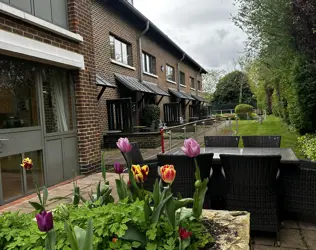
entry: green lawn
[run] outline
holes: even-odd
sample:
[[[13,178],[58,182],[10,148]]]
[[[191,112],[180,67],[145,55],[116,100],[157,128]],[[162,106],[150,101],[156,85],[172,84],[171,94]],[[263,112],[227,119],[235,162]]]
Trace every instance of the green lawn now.
[[[295,151],[296,155],[300,158],[305,158],[301,154],[298,148],[297,141],[297,134],[289,130],[287,126],[280,118],[273,116],[268,116],[266,120],[261,124],[256,121],[238,121],[238,135],[242,136],[245,135],[278,135],[282,136],[281,143],[281,147],[286,148],[291,148]],[[232,123],[233,130],[236,130],[236,124],[234,120]],[[240,146],[243,147],[242,143],[241,141]]]

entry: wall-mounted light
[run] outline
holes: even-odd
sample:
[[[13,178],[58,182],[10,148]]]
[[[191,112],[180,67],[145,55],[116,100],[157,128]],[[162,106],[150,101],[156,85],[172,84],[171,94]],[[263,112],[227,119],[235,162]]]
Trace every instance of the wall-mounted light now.
[[[164,66],[162,64],[161,69],[161,71],[164,72]]]

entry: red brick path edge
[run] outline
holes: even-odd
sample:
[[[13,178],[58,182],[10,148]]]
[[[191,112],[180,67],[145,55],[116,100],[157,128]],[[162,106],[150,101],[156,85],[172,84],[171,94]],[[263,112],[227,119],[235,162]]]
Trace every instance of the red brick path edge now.
[[[1,211],[7,208],[21,203],[25,201],[27,201],[37,196],[36,192],[27,196],[25,196],[19,199],[13,201],[4,205],[0,206],[0,211]],[[79,175],[81,176],[78,176],[73,179],[68,180],[60,183],[48,188],[49,191],[61,186],[65,185],[70,183],[74,181],[72,180],[79,180],[87,176],[83,175]]]

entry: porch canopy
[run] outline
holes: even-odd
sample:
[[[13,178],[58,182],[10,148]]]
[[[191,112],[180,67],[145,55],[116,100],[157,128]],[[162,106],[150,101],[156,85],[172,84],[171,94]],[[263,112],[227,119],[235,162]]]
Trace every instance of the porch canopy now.
[[[206,102],[206,100],[202,97],[192,94],[191,95],[196,101],[201,102]]]
[[[165,96],[171,96],[157,85],[157,84],[146,81],[143,81],[143,84],[148,88],[153,91],[156,95]]]
[[[142,93],[155,94],[155,92],[150,89],[143,84],[139,82],[139,80],[133,77],[131,77],[123,75],[116,73],[114,73],[116,80],[120,82],[122,84],[127,88],[131,90],[131,91],[142,92]]]
[[[190,95],[186,93],[181,91],[182,92],[177,91],[176,89],[170,88],[169,87],[169,92],[177,98],[187,100],[196,100],[190,96]]]

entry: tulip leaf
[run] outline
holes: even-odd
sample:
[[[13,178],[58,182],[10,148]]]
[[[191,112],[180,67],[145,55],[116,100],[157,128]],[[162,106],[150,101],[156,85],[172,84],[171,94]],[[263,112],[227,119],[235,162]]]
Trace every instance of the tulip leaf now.
[[[106,183],[106,169],[104,157],[105,153],[105,151],[103,151],[101,155],[101,166],[102,176],[105,183]]]
[[[187,238],[183,240],[182,239],[181,246],[181,250],[185,250],[190,244],[190,237]]]
[[[195,202],[194,201],[194,199],[190,198],[186,198],[184,199],[178,200],[174,200],[175,206],[175,211],[176,211],[181,208],[186,206],[187,204]]]
[[[154,223],[158,223],[163,207],[164,209],[165,204],[168,200],[172,198],[172,194],[170,194],[170,195],[161,201],[158,206],[153,212],[151,219],[151,222]],[[164,190],[164,192],[163,195],[165,192]]]
[[[157,179],[156,180],[154,186],[153,192],[154,208],[157,208],[160,201],[160,186]]]
[[[122,184],[121,180],[116,179],[115,181],[116,183],[117,193],[119,197],[120,200],[124,200],[126,197],[125,198],[123,189],[124,188]]]
[[[168,220],[170,224],[173,228],[174,230],[175,226],[175,212],[176,212],[174,200],[172,197],[171,199],[167,200],[165,207],[165,213]]]
[[[77,226],[74,227],[74,232],[78,243],[79,249],[79,250],[83,250],[84,249],[83,247],[85,243],[86,235],[86,231],[81,228]]]
[[[125,235],[121,237],[122,239],[130,241],[135,241],[140,242],[144,247],[147,243],[147,240],[145,235],[137,229],[137,228],[130,224],[127,224],[128,228],[125,233]]]
[[[64,228],[66,232],[67,238],[72,250],[79,250],[78,246],[78,242],[76,236],[73,231],[70,227],[66,221],[64,224]]]
[[[85,240],[83,250],[92,250],[93,248],[93,222],[91,218],[88,222],[88,224],[86,232]]]
[[[42,205],[45,210],[46,203],[48,198],[48,191],[46,187],[47,186],[43,186],[43,201]]]
[[[80,201],[80,188],[77,186],[75,186],[74,189],[74,196],[73,205],[78,206],[78,205]]]
[[[152,212],[152,211],[149,204],[149,196],[146,196],[145,198],[144,207],[145,221],[149,221],[149,218]]]
[[[101,181],[99,181],[97,187],[97,199],[99,199],[101,195]]]
[[[33,202],[29,201],[29,203],[34,209],[35,207],[35,210],[43,211],[44,209],[42,205],[36,202]]]
[[[56,232],[54,230],[50,230],[47,234],[45,241],[45,249],[48,250],[55,250],[56,240]]]
[[[206,191],[207,193],[208,186],[207,188],[208,183],[208,179],[206,179],[200,184],[202,185],[198,188],[196,190],[193,197],[194,201],[193,207],[192,212],[193,210],[193,215],[195,218],[199,218],[201,216],[204,202]]]

